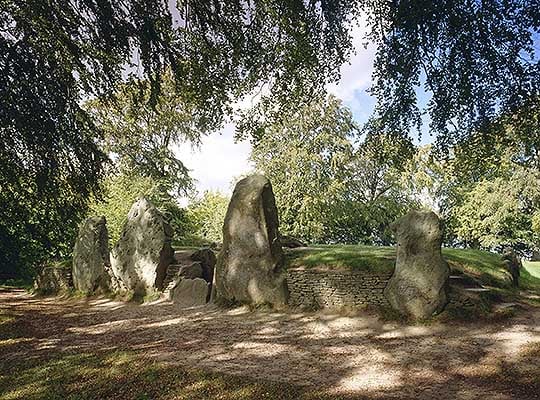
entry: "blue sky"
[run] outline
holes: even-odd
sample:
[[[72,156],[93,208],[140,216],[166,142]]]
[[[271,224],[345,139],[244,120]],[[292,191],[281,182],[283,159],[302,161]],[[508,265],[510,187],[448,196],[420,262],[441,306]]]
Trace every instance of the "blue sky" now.
[[[250,145],[248,141],[240,142],[234,142],[234,125],[228,124],[219,132],[203,138],[200,147],[192,148],[189,143],[181,145],[177,150],[177,155],[191,171],[191,175],[196,181],[197,190],[201,193],[207,190],[218,190],[229,195],[232,191],[231,184],[239,177],[252,171],[253,167],[249,161]],[[351,58],[350,63],[341,67],[341,78],[339,82],[328,86],[329,91],[341,99],[351,109],[355,119],[360,124],[364,123],[372,113],[375,101],[366,91],[370,86],[375,48],[372,46],[364,47],[364,26],[356,26],[352,32],[356,54]],[[431,140],[424,125],[421,143],[427,143]],[[423,103],[427,102],[426,93],[419,93],[419,100]]]
[[[234,125],[228,124],[219,132],[203,138],[200,147],[192,148],[189,143],[181,144],[177,150],[177,155],[191,171],[191,175],[196,181],[197,190],[202,193],[206,190],[218,190],[229,195],[232,190],[231,183],[239,177],[248,173],[254,169],[248,159],[251,147],[248,141],[240,142],[234,142]],[[341,72],[341,79],[338,84],[329,85],[329,90],[343,101],[351,109],[356,120],[360,123],[365,122],[373,110],[374,100],[365,92],[371,83],[371,76],[374,52],[374,47],[363,48],[364,27],[358,26],[352,31],[356,54],[351,59],[349,64],[343,66]]]

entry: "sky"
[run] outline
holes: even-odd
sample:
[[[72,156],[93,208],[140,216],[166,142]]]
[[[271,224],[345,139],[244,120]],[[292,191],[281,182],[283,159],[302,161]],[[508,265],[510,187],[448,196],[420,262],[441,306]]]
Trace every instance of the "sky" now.
[[[234,137],[234,124],[228,124],[221,131],[202,138],[200,147],[192,148],[189,143],[181,145],[176,149],[177,156],[191,171],[191,176],[195,179],[196,187],[199,193],[209,190],[218,190],[229,196],[232,190],[231,184],[239,177],[247,174],[253,170],[253,165],[248,161],[251,147],[249,141],[235,142]],[[371,77],[375,50],[374,46],[364,47],[365,26],[360,25],[353,28],[352,33],[354,47],[356,52],[348,64],[343,65],[341,69],[341,78],[339,82],[328,86],[328,90],[342,100],[346,106],[350,108],[356,121],[361,124],[365,122],[372,112],[376,101],[365,92],[371,86]]]
[[[253,166],[249,159],[251,147],[249,141],[235,142],[234,137],[234,124],[227,124],[222,130],[202,138],[201,145],[195,149],[188,143],[181,144],[176,150],[177,157],[186,165],[195,181],[197,190],[200,194],[207,190],[217,190],[229,195],[232,191],[232,184],[238,177],[248,174],[253,170]],[[363,26],[357,26],[352,30],[353,42],[356,53],[350,60],[350,64],[345,64],[341,69],[341,78],[338,83],[329,85],[328,90],[342,100],[346,106],[350,108],[357,122],[362,123],[366,121],[373,109],[375,102],[366,92],[371,83],[371,76],[374,54],[373,46],[365,48],[363,44],[365,31]]]

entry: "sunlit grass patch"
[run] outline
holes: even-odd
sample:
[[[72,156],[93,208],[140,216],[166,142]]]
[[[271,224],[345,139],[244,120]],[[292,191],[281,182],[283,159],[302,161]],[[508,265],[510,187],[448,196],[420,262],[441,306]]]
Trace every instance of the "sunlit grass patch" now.
[[[286,251],[286,259],[289,267],[300,267],[298,266],[310,267],[349,268],[370,271],[392,271],[395,261],[395,248],[391,247],[378,246],[350,245],[317,245],[307,248],[303,248],[291,249]]]

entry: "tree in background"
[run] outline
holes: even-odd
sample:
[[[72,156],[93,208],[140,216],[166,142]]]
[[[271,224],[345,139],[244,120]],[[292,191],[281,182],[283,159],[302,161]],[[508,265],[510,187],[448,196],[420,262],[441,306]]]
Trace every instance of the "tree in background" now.
[[[108,176],[104,181],[103,192],[102,196],[98,199],[94,198],[91,203],[88,211],[89,215],[102,215],[106,217],[109,234],[109,238],[111,246],[119,239],[123,227],[126,221],[128,212],[135,201],[140,197],[144,197],[151,201],[162,213],[169,222],[174,232],[175,238],[183,235],[189,228],[184,210],[179,207],[176,200],[166,192],[163,192],[159,182],[149,177],[141,176],[133,173],[131,174],[117,174]]]
[[[479,132],[455,148],[455,178],[459,185],[458,192],[462,199],[454,206],[452,218],[455,222],[457,238],[467,244],[492,249],[510,245],[519,250],[528,251],[538,249],[539,245],[538,217],[540,212],[540,143],[537,139],[540,132],[540,124],[523,133],[524,125],[515,122],[520,118],[510,115],[495,120],[486,127],[486,132]],[[537,119],[540,111],[537,107],[527,108],[527,112],[531,113],[530,120]]]
[[[404,167],[414,150],[410,142],[399,137],[383,134],[367,134],[363,142],[356,146],[352,143],[359,131],[352,118],[350,111],[334,96],[316,98],[310,105],[296,110],[294,117],[270,127],[254,146],[251,157],[257,169],[266,175],[272,182],[280,219],[280,229],[283,234],[299,237],[309,242],[329,243],[372,243],[385,244],[391,241],[387,228],[389,224],[413,205],[401,181]]]
[[[125,174],[132,174],[152,178],[163,191],[178,195],[187,195],[192,188],[192,182],[187,169],[174,153],[174,147],[182,145],[198,146],[202,137],[219,127],[196,110],[186,97],[177,92],[172,74],[169,70],[161,79],[161,95],[155,104],[151,104],[151,86],[149,81],[139,81],[122,85],[110,100],[96,99],[86,102],[85,107],[103,133],[102,148],[114,161],[115,169]]]
[[[212,3],[196,1],[167,2],[159,0],[128,0],[120,3],[114,0],[40,1],[5,0],[0,3],[0,147],[0,199],[3,211],[0,233],[2,241],[3,267],[19,271],[40,260],[65,253],[64,249],[70,248],[78,222],[85,216],[90,195],[99,193],[99,185],[105,174],[106,155],[98,146],[104,134],[80,105],[83,99],[91,97],[107,97],[118,89],[119,84],[135,79],[149,82],[149,103],[155,107],[162,92],[162,76],[167,71],[173,71],[176,92],[181,93],[206,120],[219,125],[230,112],[232,103],[263,83],[270,83],[273,105],[294,97],[285,94],[322,88],[327,78],[335,75],[351,49],[347,25],[348,2],[332,2],[323,8],[301,3],[223,1]],[[168,167],[178,168],[173,159]]]
[[[218,191],[205,191],[202,197],[194,200],[186,209],[186,218],[189,228],[179,240],[180,244],[189,246],[194,245],[208,245],[214,243],[222,243],[222,233],[225,216],[230,199]]]
[[[102,144],[103,150],[111,156],[112,161],[109,173],[104,183],[104,197],[94,198],[89,214],[106,215],[110,228],[112,241],[116,241],[131,206],[139,196],[145,196],[158,207],[169,221],[177,238],[185,236],[187,228],[185,210],[181,209],[177,200],[178,196],[191,194],[193,190],[193,183],[188,170],[174,153],[174,146],[187,145],[197,146],[200,142],[201,137],[216,127],[211,122],[201,117],[175,89],[172,75],[168,72],[162,79],[162,95],[154,106],[150,104],[151,88],[148,80],[121,86],[113,101],[104,101],[97,99],[87,102],[85,107],[104,133]]]
[[[540,171],[518,167],[503,176],[499,176],[493,179],[484,179],[473,186],[471,190],[463,195],[463,202],[453,210],[453,217],[456,221],[456,234],[458,239],[468,246],[499,250],[505,246],[509,245],[519,250],[529,250],[538,247],[539,234],[534,223],[540,210]]]
[[[298,237],[311,242],[320,242],[325,240],[325,230],[332,216],[332,210],[341,197],[345,189],[344,182],[346,166],[352,156],[353,148],[349,139],[358,132],[349,109],[342,106],[341,101],[332,96],[315,98],[310,105],[297,109],[294,117],[270,127],[254,146],[251,155],[257,169],[266,175],[272,183],[279,213],[281,233]]]
[[[415,153],[416,149],[408,139],[382,132],[374,133],[375,126],[366,126],[364,139],[357,147],[347,165],[344,183],[345,190],[336,206],[333,218],[328,222],[327,235],[330,241],[335,242],[358,243],[386,245],[394,242],[388,227],[399,217],[404,214],[411,208],[418,207],[419,203],[413,199],[413,194],[409,189],[408,181],[404,174],[407,167]]]
[[[57,253],[67,243],[46,239],[50,228],[36,225],[46,213],[52,225],[69,232],[84,214],[89,195],[99,190],[106,158],[97,145],[102,134],[80,105],[82,98],[112,94],[124,80],[135,78],[150,81],[150,104],[155,105],[161,93],[163,72],[173,71],[175,86],[204,117],[218,123],[231,114],[234,102],[262,87],[268,88],[255,108],[245,113],[238,130],[257,138],[267,125],[278,123],[311,99],[327,82],[339,78],[339,68],[352,52],[348,27],[360,15],[365,15],[371,31],[369,37],[377,47],[372,93],[377,97],[376,113],[387,130],[409,136],[410,128],[421,121],[415,95],[421,76],[425,76],[425,89],[433,94],[427,109],[432,118],[432,131],[438,134],[440,147],[447,148],[500,115],[515,114],[517,126],[531,126],[530,113],[518,112],[540,93],[540,62],[535,54],[533,37],[540,30],[540,13],[537,0],[390,1],[340,0],[327,2],[314,0],[239,2],[235,0],[199,1],[124,0],[28,1],[8,0],[0,2],[0,181],[4,211],[1,229],[5,248],[24,252],[30,241],[40,241],[38,254]],[[25,218],[24,227],[8,226],[18,218]],[[5,263],[21,265],[18,255]]]

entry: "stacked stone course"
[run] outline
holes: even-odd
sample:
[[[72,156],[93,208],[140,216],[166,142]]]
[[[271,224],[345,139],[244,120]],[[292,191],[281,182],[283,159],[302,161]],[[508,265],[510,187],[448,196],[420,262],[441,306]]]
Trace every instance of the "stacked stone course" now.
[[[374,272],[345,269],[334,269],[334,270],[298,267],[287,270],[287,283],[289,291],[289,305],[295,307],[305,307],[316,308],[350,306],[355,307],[369,305],[387,305],[388,303],[384,295],[384,289],[392,275],[392,271],[386,272]]]

